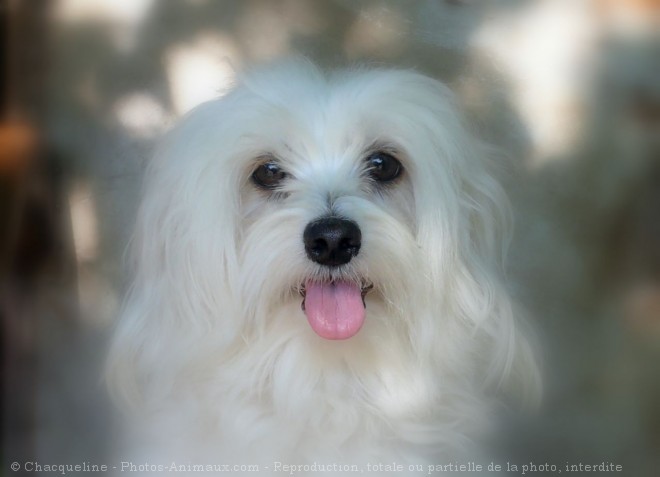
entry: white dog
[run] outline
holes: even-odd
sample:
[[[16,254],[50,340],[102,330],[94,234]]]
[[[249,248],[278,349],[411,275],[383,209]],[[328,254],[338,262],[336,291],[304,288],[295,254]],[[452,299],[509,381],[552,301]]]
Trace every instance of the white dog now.
[[[355,69],[326,76],[310,64],[296,60],[249,74],[226,96],[198,107],[166,138],[149,169],[132,248],[136,269],[109,361],[112,385],[149,416],[135,427],[147,428],[144,455],[169,466],[176,457],[200,464],[258,465],[261,472],[340,470],[331,466],[401,463],[404,472],[453,457],[487,415],[486,399],[497,390],[530,391],[538,382],[530,347],[519,331],[501,278],[509,218],[505,193],[484,166],[484,148],[468,134],[448,89],[436,81],[411,71]]]

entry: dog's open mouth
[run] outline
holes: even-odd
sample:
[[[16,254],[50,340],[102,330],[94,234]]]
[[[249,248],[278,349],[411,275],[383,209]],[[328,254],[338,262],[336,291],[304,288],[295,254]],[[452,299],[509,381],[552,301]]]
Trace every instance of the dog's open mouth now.
[[[321,337],[332,340],[344,340],[352,337],[362,328],[366,314],[366,305],[364,299],[367,293],[373,288],[372,284],[359,284],[347,281],[332,281],[322,282],[307,280],[301,287],[300,292],[303,297],[302,308],[312,329]]]

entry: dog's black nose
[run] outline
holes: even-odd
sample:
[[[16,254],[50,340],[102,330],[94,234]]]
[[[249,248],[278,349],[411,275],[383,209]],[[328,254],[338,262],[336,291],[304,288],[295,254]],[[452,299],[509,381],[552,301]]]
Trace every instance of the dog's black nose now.
[[[356,223],[349,220],[333,217],[329,217],[309,223],[305,229],[303,237],[306,253],[310,259],[322,265],[331,266],[338,266],[348,263],[359,252],[361,245],[361,231]]]

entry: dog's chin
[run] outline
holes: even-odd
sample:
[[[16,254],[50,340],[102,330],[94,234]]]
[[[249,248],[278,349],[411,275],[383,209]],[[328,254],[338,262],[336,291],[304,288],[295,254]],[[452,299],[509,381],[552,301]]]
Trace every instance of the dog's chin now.
[[[307,318],[309,324],[314,332],[321,337],[328,340],[346,340],[356,335],[363,326],[366,315],[366,304],[365,297],[373,288],[373,283],[367,279],[351,280],[330,277],[325,279],[313,278],[306,278],[299,287],[299,291],[302,298],[301,307]]]

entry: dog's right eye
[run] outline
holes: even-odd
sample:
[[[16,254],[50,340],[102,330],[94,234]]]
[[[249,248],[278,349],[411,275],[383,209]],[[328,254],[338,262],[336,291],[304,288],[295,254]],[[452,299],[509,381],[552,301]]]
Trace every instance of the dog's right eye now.
[[[272,190],[278,187],[279,184],[287,177],[287,173],[282,170],[279,165],[274,162],[266,162],[257,167],[251,176],[254,183],[259,187],[265,189]]]

